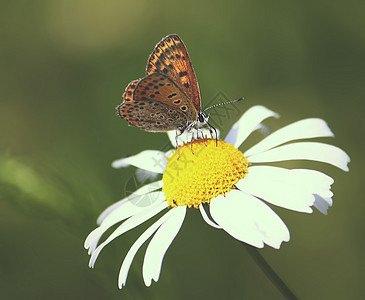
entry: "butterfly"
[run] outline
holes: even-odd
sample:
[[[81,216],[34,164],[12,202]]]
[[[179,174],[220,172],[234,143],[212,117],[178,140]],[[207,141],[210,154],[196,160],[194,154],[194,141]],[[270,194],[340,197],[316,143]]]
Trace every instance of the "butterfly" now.
[[[156,46],[148,60],[146,70],[146,77],[132,81],[127,87],[123,95],[124,100],[122,104],[117,107],[118,113],[120,117],[127,120],[129,125],[141,128],[146,131],[155,132],[163,132],[173,130],[177,130],[177,136],[186,131],[190,132],[193,128],[198,130],[206,125],[213,128],[208,122],[208,116],[201,109],[201,101],[199,88],[195,73],[186,48],[179,36],[175,34],[171,34],[162,39]]]

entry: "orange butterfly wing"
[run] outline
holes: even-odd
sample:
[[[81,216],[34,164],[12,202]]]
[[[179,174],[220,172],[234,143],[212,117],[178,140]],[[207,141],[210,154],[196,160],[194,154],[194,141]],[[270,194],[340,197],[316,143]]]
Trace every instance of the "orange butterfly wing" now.
[[[201,107],[201,102],[199,88],[198,84],[190,59],[186,48],[181,39],[175,34],[173,34],[166,37],[159,42],[150,56],[148,60],[146,71],[147,75],[158,72],[165,75],[175,82],[184,93],[188,95],[197,111],[200,111]]]

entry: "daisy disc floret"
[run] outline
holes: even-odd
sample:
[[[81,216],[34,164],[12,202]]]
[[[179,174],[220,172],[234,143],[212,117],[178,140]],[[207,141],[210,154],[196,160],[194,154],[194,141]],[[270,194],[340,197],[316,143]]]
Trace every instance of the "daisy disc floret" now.
[[[197,208],[203,203],[210,203],[211,200],[219,195],[224,195],[234,188],[236,183],[246,175],[248,170],[248,162],[244,155],[236,148],[233,145],[221,140],[209,139],[199,139],[185,144],[169,158],[163,176],[163,191],[169,206],[173,207],[180,206],[185,206]]]

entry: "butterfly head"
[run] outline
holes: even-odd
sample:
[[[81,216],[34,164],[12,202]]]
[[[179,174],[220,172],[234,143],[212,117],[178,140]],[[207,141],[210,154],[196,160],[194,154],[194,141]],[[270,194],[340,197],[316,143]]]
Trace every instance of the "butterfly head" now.
[[[199,113],[198,111],[197,123],[197,127],[200,128],[204,126],[204,125],[208,123],[209,118],[209,114],[208,116],[204,111],[200,111]]]

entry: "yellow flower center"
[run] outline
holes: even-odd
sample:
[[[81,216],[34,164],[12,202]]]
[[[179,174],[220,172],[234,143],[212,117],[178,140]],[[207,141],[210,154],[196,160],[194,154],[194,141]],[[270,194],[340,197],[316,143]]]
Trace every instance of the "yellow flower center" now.
[[[244,178],[248,170],[248,162],[245,156],[236,148],[233,145],[221,140],[217,140],[217,146],[215,139],[197,139],[191,143],[187,143],[179,147],[179,151],[175,151],[172,156],[168,159],[166,169],[163,175],[163,191],[169,206],[173,207],[186,205],[197,208],[202,203],[208,203],[214,198],[221,194],[224,195],[229,192],[240,179]],[[180,158],[178,153],[180,151]]]

